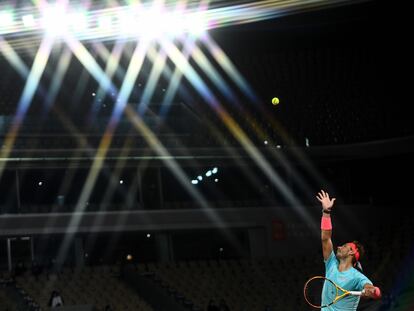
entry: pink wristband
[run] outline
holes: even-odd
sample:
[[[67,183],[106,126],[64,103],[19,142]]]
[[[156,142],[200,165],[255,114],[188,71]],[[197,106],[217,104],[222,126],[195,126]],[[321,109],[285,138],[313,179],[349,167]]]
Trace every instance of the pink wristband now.
[[[379,288],[377,287],[375,287],[374,297],[375,296],[374,298],[380,298],[381,296],[381,292]]]
[[[321,222],[321,229],[324,230],[332,230],[332,226],[331,219],[330,217],[323,217],[322,215]]]

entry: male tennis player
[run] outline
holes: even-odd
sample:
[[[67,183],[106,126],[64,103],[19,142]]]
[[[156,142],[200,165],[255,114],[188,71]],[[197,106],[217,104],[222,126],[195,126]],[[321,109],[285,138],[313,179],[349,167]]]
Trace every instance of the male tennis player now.
[[[373,285],[371,281],[363,274],[354,267],[359,266],[359,261],[363,255],[364,250],[361,244],[356,241],[347,243],[338,247],[335,255],[333,249],[333,244],[331,239],[332,235],[331,210],[334,204],[335,198],[330,198],[327,192],[321,190],[316,197],[321,202],[322,208],[321,231],[322,248],[326,271],[324,276],[346,290],[351,291],[362,291],[362,297],[377,299],[381,298],[381,293],[379,288]],[[348,296],[327,307],[321,309],[325,311],[329,310],[331,311],[356,310],[359,303],[360,296]],[[324,287],[322,294],[322,305],[326,303],[329,298],[328,290]]]

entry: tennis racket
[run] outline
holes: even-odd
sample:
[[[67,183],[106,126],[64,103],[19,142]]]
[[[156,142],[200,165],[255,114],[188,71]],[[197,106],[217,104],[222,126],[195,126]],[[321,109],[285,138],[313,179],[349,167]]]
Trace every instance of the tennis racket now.
[[[326,277],[320,276],[316,276],[311,278],[305,283],[304,288],[304,297],[307,303],[311,306],[319,309],[328,307],[331,305],[348,296],[361,296],[364,291],[349,291],[342,288],[334,282]],[[322,300],[322,293],[325,297],[325,300]]]

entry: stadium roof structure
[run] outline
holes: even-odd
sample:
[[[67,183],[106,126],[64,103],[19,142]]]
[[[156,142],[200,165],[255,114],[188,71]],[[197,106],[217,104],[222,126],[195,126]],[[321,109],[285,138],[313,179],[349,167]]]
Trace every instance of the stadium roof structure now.
[[[162,157],[170,148],[183,150],[184,155],[194,155],[191,151],[200,148],[225,149],[229,146],[243,149],[268,143],[274,146],[340,145],[411,136],[414,132],[403,102],[404,82],[397,78],[398,68],[405,62],[404,51],[394,49],[400,42],[392,32],[395,26],[383,22],[392,9],[377,1],[212,1],[207,5],[195,1],[187,3],[189,17],[177,16],[187,21],[208,20],[206,32],[193,33],[192,23],[182,26],[188,33],[154,39],[141,36],[160,25],[159,32],[167,32],[169,23],[179,22],[168,15],[156,15],[152,10],[142,13],[125,28],[124,23],[132,19],[125,14],[137,8],[123,5],[106,7],[105,3],[93,2],[84,15],[75,10],[77,2],[65,8],[47,7],[30,8],[22,1],[14,6],[0,5],[0,66],[2,74],[0,81],[0,135],[3,145],[3,157],[33,154],[52,154],[50,150],[63,150],[64,155],[74,157],[74,150],[92,154],[104,146],[109,150],[149,148]],[[153,9],[152,2],[143,2],[139,9]],[[281,100],[276,107],[270,103],[274,96]],[[178,7],[169,1],[164,10]],[[144,20],[150,24],[140,24],[136,21]]]

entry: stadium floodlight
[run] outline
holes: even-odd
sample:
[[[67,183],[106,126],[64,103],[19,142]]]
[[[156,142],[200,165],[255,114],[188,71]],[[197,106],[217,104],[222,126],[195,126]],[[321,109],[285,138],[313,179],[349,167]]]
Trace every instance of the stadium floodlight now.
[[[68,15],[68,19],[69,25],[70,30],[77,34],[81,33],[87,30],[88,26],[87,12],[83,11],[76,11],[78,12],[73,12]]]
[[[45,8],[42,15],[42,26],[45,31],[48,35],[55,36],[63,35],[67,31],[68,23],[67,16],[64,7],[59,5],[50,6]]]
[[[184,34],[186,30],[185,17],[183,13],[181,12],[173,12],[165,14],[164,20],[165,20],[164,26],[165,24],[165,28],[164,30],[165,34],[171,37],[176,37],[180,36]]]
[[[22,20],[24,27],[29,28],[31,28],[35,26],[36,24],[36,22],[33,15],[31,14],[27,14],[22,17]]]
[[[231,5],[225,4],[212,8],[206,5],[195,8],[188,8],[178,2],[166,4],[161,1],[151,5],[139,1],[125,6],[110,6],[91,10],[85,6],[72,8],[69,0],[52,4],[47,1],[40,1],[41,5],[31,7],[19,8],[15,11],[1,4],[0,11],[0,34],[7,40],[15,36],[21,36],[20,32],[31,30],[29,35],[36,35],[43,32],[48,36],[74,35],[75,39],[82,41],[107,38],[108,40],[145,38],[153,40],[189,35],[196,38],[201,37],[210,29],[218,28],[241,24],[250,23],[276,18],[288,14],[294,14],[318,7],[324,8],[333,7],[343,2],[341,1],[315,0],[311,5],[306,1],[296,1],[285,2],[273,1],[254,1],[250,3],[237,3],[237,1]],[[69,14],[77,10],[86,12]],[[101,17],[104,22],[99,28]],[[15,45],[19,44],[20,40],[16,40]],[[110,15],[111,23],[108,22]]]
[[[170,27],[171,25],[167,24],[163,21],[164,17],[163,13],[156,9],[157,8],[153,8],[144,13],[140,15],[138,22],[139,35],[146,38],[151,40],[156,39],[161,37],[165,28],[166,27]]]
[[[187,16],[185,21],[186,25],[186,29],[188,33],[195,37],[199,37],[203,35],[208,29],[208,24],[207,19],[204,12],[196,12],[192,13],[189,13]]]
[[[123,36],[129,37],[135,34],[139,31],[139,26],[137,22],[138,18],[138,17],[135,11],[134,11],[123,10],[118,13],[119,27],[120,31],[120,35]]]
[[[9,32],[9,28],[10,28],[13,26],[14,22],[14,17],[12,12],[7,10],[8,11],[0,11],[0,34],[3,33]]]
[[[107,33],[111,31],[113,25],[112,24],[112,17],[111,15],[103,14],[105,15],[100,15],[98,19],[98,26],[99,30],[103,33]]]

